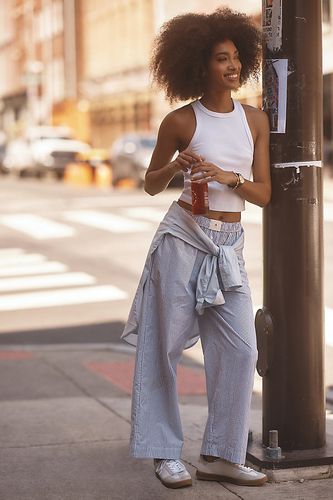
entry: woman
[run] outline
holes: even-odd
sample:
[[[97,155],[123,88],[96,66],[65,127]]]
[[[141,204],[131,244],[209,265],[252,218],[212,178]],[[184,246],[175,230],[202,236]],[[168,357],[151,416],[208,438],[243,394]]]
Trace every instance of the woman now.
[[[135,457],[154,458],[155,473],[165,486],[175,488],[191,485],[191,477],[180,459],[183,442],[183,437],[177,401],[176,368],[184,348],[190,347],[201,337],[204,355],[209,413],[203,439],[197,474],[197,479],[227,481],[247,485],[261,485],[268,479],[265,475],[244,466],[248,435],[250,405],[257,352],[251,297],[242,252],[244,235],[240,219],[246,200],[262,207],[269,203],[271,192],[269,169],[269,123],[265,112],[231,99],[231,92],[236,90],[252,75],[257,75],[260,67],[261,34],[246,15],[223,8],[209,15],[187,14],[176,17],[164,25],[156,40],[151,66],[155,80],[164,89],[169,100],[195,100],[169,113],[161,123],[157,142],[145,180],[145,191],[153,196],[164,190],[178,171],[184,172],[184,189],[178,201],[173,203],[159,227],[151,245],[123,338],[137,347],[132,403],[131,455]],[[209,212],[202,217],[191,214],[191,180],[193,176],[201,183],[208,183]]]

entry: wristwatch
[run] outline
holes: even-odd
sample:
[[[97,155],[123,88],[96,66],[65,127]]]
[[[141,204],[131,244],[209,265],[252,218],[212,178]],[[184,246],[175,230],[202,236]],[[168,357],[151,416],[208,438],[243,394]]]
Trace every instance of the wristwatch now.
[[[237,188],[238,187],[244,184],[245,180],[242,174],[241,173],[237,173],[239,180],[238,184]]]
[[[245,180],[242,174],[237,172],[234,172],[235,176],[237,177],[237,181],[235,185],[235,186],[232,187],[232,189],[236,189],[243,184],[244,184]]]

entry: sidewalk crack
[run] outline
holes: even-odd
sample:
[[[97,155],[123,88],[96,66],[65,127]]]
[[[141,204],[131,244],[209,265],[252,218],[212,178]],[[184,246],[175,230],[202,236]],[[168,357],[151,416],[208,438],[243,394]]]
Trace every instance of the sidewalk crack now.
[[[225,484],[226,483],[219,482],[221,481],[216,481],[220,486],[224,488],[231,493],[241,500],[244,500],[244,497],[241,496],[237,493],[228,488]],[[182,461],[186,464],[195,468],[196,469],[198,468],[195,464],[188,460],[182,458]]]
[[[244,497],[241,496],[237,493],[233,491],[229,488],[223,483],[221,483],[219,482],[220,485],[228,491],[235,495],[235,496],[241,500],[244,500]]]
[[[4,450],[13,449],[26,449],[43,447],[62,446],[73,446],[89,444],[104,443],[112,442],[117,441],[125,441],[126,443],[126,439],[101,439],[97,440],[74,441],[63,442],[49,443],[32,444],[24,445],[4,446],[0,446],[0,451]]]

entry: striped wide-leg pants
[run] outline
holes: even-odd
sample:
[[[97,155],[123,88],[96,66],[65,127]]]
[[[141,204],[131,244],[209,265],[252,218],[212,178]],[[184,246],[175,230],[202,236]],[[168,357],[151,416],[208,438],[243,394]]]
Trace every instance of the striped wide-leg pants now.
[[[195,314],[203,348],[206,378],[208,406],[208,417],[204,433],[201,450],[202,454],[221,457],[230,462],[245,464],[249,424],[249,417],[254,375],[257,358],[257,349],[251,296],[242,255],[238,255],[242,281],[242,287],[224,292],[225,304],[207,308],[201,317],[195,310],[195,298],[196,278],[204,257],[202,252],[181,240],[166,234],[162,242],[153,254],[152,271],[145,286],[149,288],[145,294],[146,305],[145,310],[149,311],[144,327],[139,331],[132,396],[132,424],[130,442],[130,452],[133,457],[180,459],[183,443],[183,432],[179,413],[176,380],[177,365],[181,357],[185,344],[193,335],[192,322],[186,320]],[[218,245],[233,245],[244,231],[240,223],[218,222],[219,230],[213,230],[211,220],[201,216],[194,216],[195,220],[206,234]],[[183,276],[182,270],[189,258],[194,261],[191,276]]]

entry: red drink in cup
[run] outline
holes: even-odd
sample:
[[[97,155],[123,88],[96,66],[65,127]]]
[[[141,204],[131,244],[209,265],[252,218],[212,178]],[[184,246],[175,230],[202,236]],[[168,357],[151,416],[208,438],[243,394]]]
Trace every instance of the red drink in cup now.
[[[207,215],[209,207],[208,202],[208,183],[201,183],[195,182],[195,175],[191,182],[192,204],[192,215]],[[200,178],[200,175],[197,177]]]

